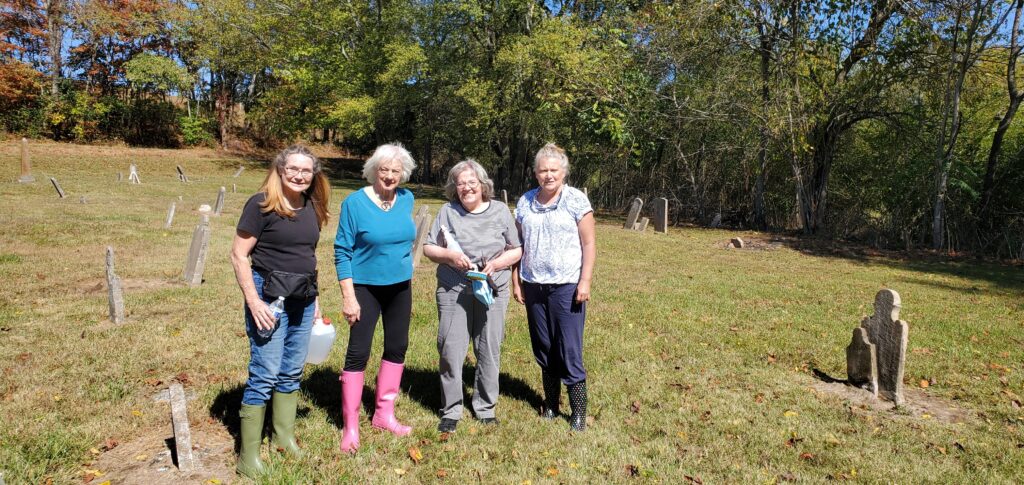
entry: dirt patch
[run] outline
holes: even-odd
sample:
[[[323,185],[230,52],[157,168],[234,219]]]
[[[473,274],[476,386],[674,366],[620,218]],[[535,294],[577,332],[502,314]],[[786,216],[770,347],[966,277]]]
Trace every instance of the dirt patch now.
[[[99,481],[108,480],[112,483],[133,483],[159,485],[186,484],[231,483],[236,479],[234,468],[235,457],[233,436],[218,422],[197,424],[191,430],[193,452],[203,467],[189,474],[179,472],[171,452],[174,440],[170,429],[154,430],[135,440],[121,444],[101,454],[90,467],[103,473]]]
[[[962,423],[972,421],[974,417],[973,413],[955,406],[951,403],[943,399],[929,395],[921,389],[909,388],[904,390],[904,404],[897,409],[892,402],[876,398],[868,391],[840,382],[831,382],[817,381],[810,387],[814,392],[830,396],[834,396],[849,402],[854,413],[869,413],[879,415],[887,415],[893,418],[910,417],[921,419],[929,419],[945,423]]]
[[[715,243],[714,246],[718,248],[741,251],[769,251],[778,249],[784,246],[784,241],[774,237],[769,239],[753,236],[744,236],[740,236],[743,242],[743,248],[736,248],[731,245],[731,239]]]
[[[126,279],[122,278],[121,282],[123,291],[144,291],[168,288],[183,287],[185,282],[175,279]],[[76,286],[85,294],[93,294],[104,293],[107,291],[106,280],[101,280],[91,279],[78,282]]]

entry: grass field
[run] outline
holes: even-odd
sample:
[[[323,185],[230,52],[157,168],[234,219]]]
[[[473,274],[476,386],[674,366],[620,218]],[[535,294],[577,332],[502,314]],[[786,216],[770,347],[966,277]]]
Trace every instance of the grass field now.
[[[265,483],[409,482],[486,483],[762,483],[840,479],[869,482],[1013,483],[1024,478],[1024,377],[1024,274],[1019,266],[939,260],[907,260],[859,251],[818,251],[787,241],[747,251],[722,247],[735,232],[674,227],[668,235],[622,231],[621,220],[601,214],[598,226],[598,259],[585,340],[593,423],[585,434],[570,434],[565,421],[547,422],[536,417],[541,375],[533,362],[523,308],[513,303],[509,310],[498,428],[481,428],[468,412],[456,433],[444,441],[435,430],[439,405],[433,265],[425,259],[415,273],[413,321],[399,417],[415,427],[412,437],[398,438],[371,431],[364,412],[362,449],[350,458],[337,450],[341,420],[337,378],[346,341],[343,327],[330,360],[306,370],[298,429],[307,456],[296,461],[268,455],[271,471]],[[115,475],[101,468],[105,443],[162,442],[169,434],[167,406],[152,397],[174,379],[185,382],[192,424],[237,434],[237,415],[248,355],[239,294],[227,254],[241,206],[262,181],[266,165],[205,150],[178,151],[33,143],[34,184],[18,184],[19,145],[5,141],[0,149],[0,471],[8,483],[101,483]],[[881,287],[899,291],[910,332],[905,382],[917,407],[877,409],[847,396],[823,391],[812,371],[845,378],[845,346]],[[212,218],[211,249],[202,286],[190,290],[179,282],[199,204],[213,204],[220,185],[229,188],[223,217]],[[124,282],[128,322],[109,324],[103,260],[107,245],[115,247],[117,272]],[[319,252],[324,307],[338,322],[341,294],[333,284],[332,247],[336,218],[323,232]],[[332,159],[332,208],[360,184],[341,161]],[[129,161],[138,164],[142,185],[116,181],[118,171],[127,178]],[[419,202],[438,207],[437,190],[421,190]],[[173,228],[162,229],[169,203],[178,202]],[[69,196],[61,201],[47,179],[56,176]],[[380,353],[379,331],[369,372],[374,373]],[[177,181],[174,165],[181,165],[192,181]],[[753,241],[768,241],[770,235],[741,233]],[[248,167],[238,179],[231,177],[240,163]],[[953,411],[960,419],[945,419],[942,410]],[[220,457],[222,467],[230,465],[230,452]]]

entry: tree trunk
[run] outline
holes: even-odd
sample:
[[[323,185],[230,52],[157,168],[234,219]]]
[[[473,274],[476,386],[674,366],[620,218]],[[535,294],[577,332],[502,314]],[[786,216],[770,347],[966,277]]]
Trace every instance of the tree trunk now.
[[[767,165],[767,151],[769,138],[768,127],[768,109],[770,101],[770,59],[772,44],[766,31],[768,27],[762,26],[759,49],[760,53],[761,97],[761,111],[763,117],[759,131],[758,161],[759,165],[758,174],[754,184],[753,205],[753,226],[760,230],[767,230],[767,225],[765,210],[765,192]]]
[[[59,96],[59,84],[62,73],[62,52],[63,44],[65,4],[66,0],[47,0],[47,32],[48,46],[51,63],[50,90],[53,97]]]

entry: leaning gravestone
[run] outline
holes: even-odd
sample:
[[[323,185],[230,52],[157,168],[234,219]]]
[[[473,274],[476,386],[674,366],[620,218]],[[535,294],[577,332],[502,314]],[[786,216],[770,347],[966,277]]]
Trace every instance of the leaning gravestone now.
[[[906,349],[908,341],[909,327],[905,321],[899,320],[901,301],[899,294],[891,289],[885,289],[878,292],[875,299],[873,316],[864,318],[859,329],[864,332],[855,332],[853,340],[847,350],[848,362],[848,372],[850,382],[859,385],[869,384],[877,381],[876,394],[899,405],[903,403],[903,382]],[[867,342],[860,341],[860,337],[866,337]],[[877,371],[872,373],[872,367]]]
[[[667,233],[668,223],[668,199],[663,197],[655,199],[654,206],[654,231],[658,233]]]
[[[626,229],[635,230],[643,203],[642,199],[635,197],[631,203],[623,228]]]
[[[138,174],[137,168],[135,164],[130,164],[129,182],[133,184],[142,184]]]
[[[745,246],[745,242],[739,237],[735,237],[730,240],[730,246],[737,249],[743,249]]]
[[[190,246],[186,263],[183,273],[183,278],[190,287],[194,287],[199,286],[202,282],[202,277],[209,246],[210,233],[209,220],[209,216],[205,213],[201,215],[201,221],[195,228]]]
[[[178,176],[179,181],[186,183],[189,181],[188,178],[181,167],[178,165],[176,165],[176,169]]]
[[[412,252],[414,268],[418,266],[423,254],[423,248],[428,231],[432,220],[429,213],[429,206],[423,204],[418,211],[414,219],[416,227],[416,237],[414,241],[413,254]]]
[[[164,229],[170,229],[172,225],[175,213],[176,207],[176,203],[173,201],[169,207]]]
[[[116,324],[123,323],[125,319],[125,314],[122,285],[119,277],[115,274],[114,267],[114,250],[109,245],[106,249],[106,276],[108,287],[108,298],[110,318],[111,322]]]
[[[59,198],[65,198],[65,193],[56,179],[50,176],[50,180],[52,184],[57,192]]]
[[[245,168],[244,166],[240,166],[236,172],[234,173],[233,178],[238,178]]]
[[[31,173],[31,163],[29,155],[28,142],[26,138],[21,138],[21,173],[18,181],[21,183],[31,183],[35,181],[34,177]]]
[[[634,226],[634,230],[641,232],[645,231],[650,221],[648,217],[642,217]]]
[[[224,202],[226,190],[224,186],[221,186],[218,192],[218,194],[214,208],[214,215],[219,216],[221,215],[224,206]]]
[[[189,473],[201,467],[201,463],[193,452],[192,447],[190,428],[187,415],[187,401],[181,383],[175,382],[170,387],[168,391],[171,413],[172,428],[174,433],[175,447],[178,467],[180,472]]]

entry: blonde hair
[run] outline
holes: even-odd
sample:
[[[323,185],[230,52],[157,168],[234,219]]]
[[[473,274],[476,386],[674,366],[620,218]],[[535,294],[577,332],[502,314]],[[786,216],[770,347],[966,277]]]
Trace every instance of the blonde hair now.
[[[558,161],[563,171],[568,175],[569,171],[569,161],[564,149],[561,148],[553,143],[547,143],[536,154],[533,166],[534,172],[536,172],[541,160],[550,158]]]
[[[274,212],[283,217],[291,218],[295,216],[295,212],[286,205],[282,187],[281,174],[290,155],[300,155],[310,158],[313,163],[313,174],[310,185],[303,193],[307,197],[313,202],[313,208],[316,213],[319,227],[322,229],[329,219],[330,214],[328,210],[330,191],[330,185],[328,179],[322,172],[322,166],[320,161],[306,146],[295,144],[283,150],[277,154],[269,169],[266,178],[258,191],[265,193],[265,199],[260,205],[262,212]]]

